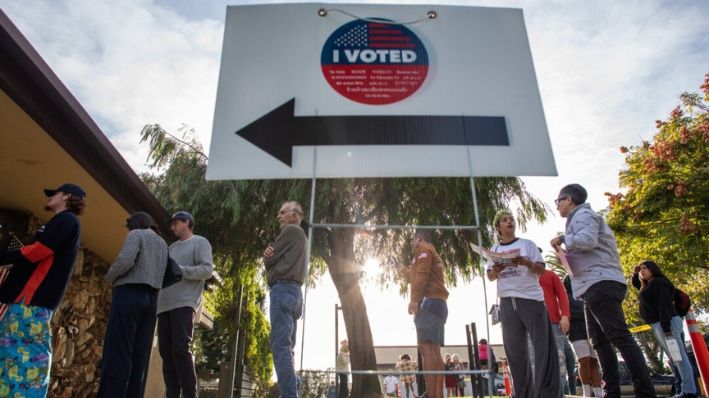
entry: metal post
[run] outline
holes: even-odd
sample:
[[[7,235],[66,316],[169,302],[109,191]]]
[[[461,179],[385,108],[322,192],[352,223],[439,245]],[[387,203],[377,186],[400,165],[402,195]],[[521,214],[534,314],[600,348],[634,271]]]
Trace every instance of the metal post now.
[[[478,340],[477,335],[477,330],[475,322],[471,322],[471,326],[473,345],[474,358],[476,371],[481,369],[481,364],[479,356]],[[481,374],[475,374],[474,376],[476,389],[479,395],[482,397],[484,396],[482,383],[483,383]]]
[[[314,150],[313,161],[313,170],[311,186],[311,197],[309,213],[308,242],[306,254],[306,274],[303,307],[303,316],[301,335],[300,371],[303,369],[304,348],[305,336],[305,326],[307,305],[308,282],[309,278],[311,254],[312,250],[313,234],[314,210],[315,206],[316,178],[317,146]]]
[[[239,333],[239,337],[241,341],[240,356],[239,356],[237,372],[236,373],[237,377],[235,379],[235,389],[237,392],[239,398],[243,395],[242,389],[243,385],[244,370],[245,362],[245,352],[247,336],[246,333]],[[245,300],[248,303],[248,295],[247,293]]]
[[[339,329],[339,316],[338,312],[341,307],[337,304],[335,304],[335,365],[335,369],[337,372],[337,357],[338,353]],[[335,371],[335,391],[339,397],[339,376]]]
[[[238,351],[239,343],[240,325],[242,304],[243,300],[243,285],[241,285],[239,289],[239,304],[237,310],[236,324],[237,326],[234,343],[233,352],[231,363],[231,368],[229,374],[229,380],[227,384],[229,387],[229,398],[233,398],[235,376]]]
[[[467,149],[468,161],[470,176],[470,184],[471,188],[475,221],[475,225],[478,226],[477,231],[477,236],[478,244],[481,248],[483,245],[477,198],[472,163],[472,158],[469,146]],[[492,349],[492,345],[490,337],[490,330],[489,319],[487,315],[488,309],[489,308],[487,296],[485,264],[483,257],[479,256],[482,274],[481,276],[482,280],[484,296],[485,314],[486,336],[490,350]],[[490,370],[488,378],[488,391],[493,391],[494,385],[493,374],[491,370],[492,368],[491,364],[488,364],[488,369]]]
[[[472,346],[471,329],[469,324],[465,324],[466,332],[467,346],[468,358],[469,370],[474,370],[474,359]],[[476,397],[476,389],[474,377],[471,373],[470,378],[471,386],[473,397]]]
[[[472,194],[473,206],[474,210],[475,222],[478,227],[477,232],[478,245],[483,246],[482,235],[480,226],[479,213],[477,203],[477,198],[475,186],[474,177],[470,176],[470,182]],[[485,312],[487,315],[488,306],[486,286],[485,263],[483,257],[479,256],[481,265],[482,275],[481,275],[483,286],[484,294],[484,298]],[[486,335],[489,342],[490,340],[490,333],[489,320],[486,314]]]

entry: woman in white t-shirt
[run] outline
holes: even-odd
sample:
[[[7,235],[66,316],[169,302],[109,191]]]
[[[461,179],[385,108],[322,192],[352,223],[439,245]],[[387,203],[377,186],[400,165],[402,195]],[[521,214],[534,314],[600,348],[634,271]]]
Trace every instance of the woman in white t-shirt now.
[[[544,272],[545,265],[536,244],[529,240],[517,237],[514,216],[507,210],[499,210],[495,216],[493,223],[499,243],[490,248],[492,252],[514,254],[511,259],[487,262],[487,276],[490,281],[497,281],[497,290],[500,301],[500,316],[502,327],[503,342],[510,368],[515,398],[557,398],[562,397],[556,346],[544,300],[543,292],[539,283],[539,275]],[[527,342],[528,335],[532,342],[535,354],[534,376],[532,373]]]

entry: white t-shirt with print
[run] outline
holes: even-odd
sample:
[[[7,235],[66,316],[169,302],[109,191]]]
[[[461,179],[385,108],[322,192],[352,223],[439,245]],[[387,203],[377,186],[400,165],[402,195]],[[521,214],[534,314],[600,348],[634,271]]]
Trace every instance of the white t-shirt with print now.
[[[539,283],[539,275],[534,273],[524,265],[505,267],[498,275],[497,282],[497,293],[498,297],[512,297],[528,299],[539,301],[544,301],[543,291]],[[501,244],[493,246],[490,250],[497,253],[501,253],[515,249],[520,249],[520,256],[527,257],[533,262],[542,263],[544,262],[536,244],[530,240],[518,238],[507,244]],[[487,271],[491,271],[494,264],[491,260],[487,262]]]

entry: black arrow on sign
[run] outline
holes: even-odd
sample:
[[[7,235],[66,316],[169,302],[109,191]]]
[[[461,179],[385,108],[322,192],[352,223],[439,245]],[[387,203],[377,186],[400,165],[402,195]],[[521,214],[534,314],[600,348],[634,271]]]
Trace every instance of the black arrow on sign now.
[[[497,145],[508,146],[509,142],[504,117],[486,116],[310,116],[294,116],[295,97],[235,133],[289,166],[292,166],[292,151],[294,146],[340,145]]]

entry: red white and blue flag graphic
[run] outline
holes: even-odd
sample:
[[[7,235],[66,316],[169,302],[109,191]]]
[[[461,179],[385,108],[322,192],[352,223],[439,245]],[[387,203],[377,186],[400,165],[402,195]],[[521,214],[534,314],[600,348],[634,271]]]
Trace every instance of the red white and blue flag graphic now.
[[[426,50],[422,42],[413,32],[403,25],[389,23],[385,19],[375,23],[371,19],[352,21],[338,28],[327,40],[321,53],[321,65],[324,76],[333,89],[348,99],[361,103],[375,105],[391,104],[407,98],[420,88],[425,80],[428,70],[428,58]]]

